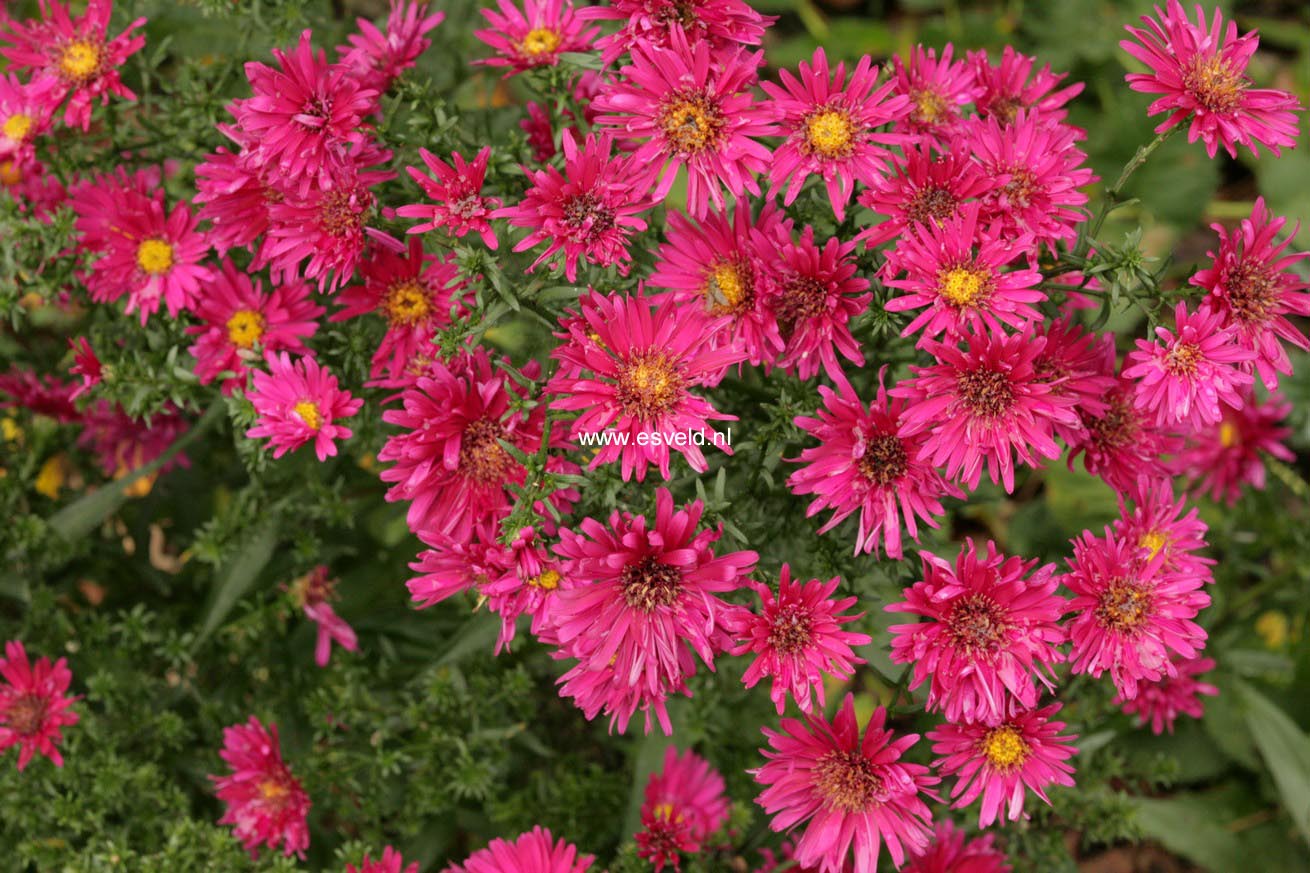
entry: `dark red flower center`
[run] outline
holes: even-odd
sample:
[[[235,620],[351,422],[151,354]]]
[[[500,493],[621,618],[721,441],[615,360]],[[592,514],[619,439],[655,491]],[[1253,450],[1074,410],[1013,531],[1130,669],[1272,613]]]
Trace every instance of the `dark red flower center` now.
[[[659,607],[667,607],[676,602],[682,588],[682,572],[676,567],[658,562],[652,557],[624,567],[620,578],[620,589],[625,602],[629,607],[648,614]]]
[[[593,242],[616,226],[615,213],[595,193],[587,192],[568,197],[563,204],[563,221],[572,236],[576,239],[585,243]]]
[[[908,469],[908,455],[901,439],[894,434],[871,434],[866,443],[864,453],[856,462],[860,474],[870,483],[877,486],[888,486],[900,479]]]
[[[322,229],[326,234],[337,237],[349,236],[359,232],[364,223],[366,213],[372,202],[372,197],[365,189],[351,187],[335,189],[324,194],[319,205],[319,218]]]
[[[459,469],[463,475],[482,485],[501,485],[510,479],[516,463],[511,455],[498,442],[508,436],[500,423],[490,418],[481,418],[469,425],[463,432],[459,456]]]
[[[768,639],[769,648],[787,654],[793,654],[807,647],[811,643],[813,617],[810,608],[798,605],[790,605],[780,609],[773,618]]]
[[[910,223],[929,224],[937,224],[955,215],[959,205],[959,199],[948,189],[936,186],[927,186],[917,190],[905,206],[906,217]]]
[[[957,373],[957,385],[959,393],[966,406],[978,417],[995,417],[1005,414],[1013,407],[1015,400],[1014,390],[1009,377],[1005,372],[984,367]]]
[[[1242,259],[1225,273],[1222,286],[1226,293],[1226,298],[1236,320],[1246,325],[1255,326],[1263,325],[1275,312],[1278,302],[1278,283],[1276,278],[1260,265]]]
[[[978,653],[992,651],[1002,644],[1010,627],[1008,612],[987,595],[979,592],[973,592],[960,597],[953,605],[945,621],[948,634],[956,648],[972,653]]]
[[[21,737],[29,737],[38,734],[46,721],[50,702],[45,696],[33,694],[19,695],[10,705],[7,714],[7,725]]]
[[[1140,436],[1140,416],[1135,407],[1132,398],[1127,392],[1114,391],[1105,398],[1107,412],[1101,417],[1082,416],[1083,422],[1091,435],[1093,444],[1103,449],[1118,449],[1133,444]]]
[[[781,294],[774,303],[773,308],[783,337],[789,339],[801,322],[824,315],[829,309],[827,285],[815,277],[799,274],[794,274],[786,279],[783,285]]]
[[[819,759],[813,771],[813,784],[827,808],[849,813],[866,811],[874,804],[884,785],[873,763],[858,751],[832,750]]]

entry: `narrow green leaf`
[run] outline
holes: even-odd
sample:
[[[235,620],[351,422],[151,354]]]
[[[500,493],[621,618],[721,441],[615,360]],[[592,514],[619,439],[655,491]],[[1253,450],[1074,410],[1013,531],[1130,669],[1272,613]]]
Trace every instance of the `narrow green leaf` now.
[[[1219,825],[1231,818],[1231,814],[1219,797],[1209,794],[1182,794],[1166,798],[1137,798],[1136,822],[1147,835],[1156,839],[1168,849],[1210,870],[1241,870],[1247,866],[1248,859],[1238,837]]]
[[[501,623],[500,617],[488,612],[480,612],[467,621],[455,635],[446,649],[438,658],[436,663],[439,667],[457,663],[468,655],[480,652],[485,653],[491,650],[498,635]]]
[[[633,776],[627,809],[624,817],[620,840],[630,839],[641,827],[640,814],[644,800],[645,788],[650,775],[661,768],[666,749],[673,744],[672,739],[663,735],[662,731],[657,729],[646,735],[637,747],[634,759]],[[671,699],[667,705],[672,720],[676,709],[680,707],[681,701]]]
[[[243,595],[249,591],[271,558],[278,541],[278,524],[272,520],[265,520],[258,525],[237,556],[219,575],[205,610],[205,617],[192,647],[197,647],[220,626]]]
[[[1310,841],[1310,740],[1285,712],[1247,683],[1238,683],[1238,689],[1246,708],[1245,715],[1246,723],[1258,750],[1265,761],[1289,813],[1305,838]]]

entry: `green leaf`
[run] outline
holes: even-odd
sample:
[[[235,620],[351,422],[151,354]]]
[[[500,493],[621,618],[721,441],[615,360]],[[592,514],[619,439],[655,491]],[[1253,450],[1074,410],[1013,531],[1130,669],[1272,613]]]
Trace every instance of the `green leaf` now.
[[[205,616],[199,632],[193,645],[197,647],[221,625],[237,602],[253,585],[271,558],[278,541],[278,523],[270,519],[258,524],[250,538],[236,557],[219,576],[205,610]]]
[[[460,628],[446,649],[438,658],[436,662],[437,666],[445,666],[454,664],[471,654],[490,651],[499,633],[501,622],[499,617],[489,612],[483,612],[475,615]]]
[[[1140,798],[1136,800],[1136,822],[1146,834],[1158,840],[1168,849],[1210,870],[1240,870],[1245,868],[1249,860],[1236,836],[1218,825],[1232,817],[1227,804],[1215,793],[1200,794],[1182,794],[1166,798]]]
[[[1237,687],[1244,703],[1246,723],[1258,750],[1266,763],[1286,807],[1304,837],[1310,841],[1310,740],[1285,712],[1247,683],[1239,683]]]
[[[620,839],[628,839],[641,828],[640,813],[644,798],[645,788],[650,776],[662,767],[665,750],[673,744],[673,740],[657,729],[646,735],[637,747],[634,758],[633,777],[629,795],[629,800],[620,835]],[[669,700],[667,704],[670,720],[676,726],[684,701],[680,700]]]

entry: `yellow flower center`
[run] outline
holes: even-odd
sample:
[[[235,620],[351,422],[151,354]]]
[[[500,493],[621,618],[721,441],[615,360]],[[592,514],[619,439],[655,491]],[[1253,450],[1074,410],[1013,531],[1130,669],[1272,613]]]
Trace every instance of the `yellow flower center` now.
[[[847,751],[834,749],[818,760],[813,770],[813,784],[826,809],[847,813],[868,811],[884,791],[884,784],[880,774],[872,761],[856,750]]]
[[[559,34],[548,28],[534,28],[525,35],[521,43],[522,51],[527,55],[534,58],[555,52],[561,44],[561,38]]]
[[[556,590],[559,586],[561,575],[556,571],[552,569],[544,572],[527,580],[527,584],[531,587],[537,588],[548,591]]]
[[[35,490],[40,494],[50,499],[56,499],[67,481],[68,463],[67,459],[62,453],[51,457],[42,465],[34,484]]]
[[[22,179],[22,175],[16,162],[11,160],[0,162],[0,184],[10,187],[18,185]]]
[[[669,144],[675,152],[693,154],[703,151],[716,145],[720,138],[725,121],[719,106],[702,93],[690,92],[675,96],[660,112],[659,123]]]
[[[676,811],[673,804],[667,802],[656,805],[653,811],[654,817],[659,820],[672,822],[675,821],[680,821],[682,817],[681,813]]]
[[[939,274],[939,293],[954,306],[964,308],[985,301],[990,285],[990,275],[986,270],[955,267]]]
[[[855,131],[855,127],[847,113],[834,109],[824,109],[810,116],[806,122],[806,137],[807,143],[812,151],[828,158],[844,157],[850,153]]]
[[[1139,540],[1140,547],[1149,549],[1150,555],[1150,559],[1156,557],[1166,546],[1169,542],[1169,538],[1163,533],[1159,531],[1154,530],[1144,533]]]
[[[248,309],[242,309],[235,312],[226,323],[230,342],[239,348],[246,349],[252,348],[256,342],[260,340],[264,332],[266,323],[263,315],[256,311]]]
[[[1117,579],[1111,583],[1099,597],[1095,610],[1095,615],[1099,624],[1108,629],[1128,634],[1132,634],[1148,621],[1153,603],[1152,592],[1131,580]]]
[[[383,305],[387,318],[393,326],[414,326],[426,320],[431,315],[431,305],[427,294],[421,285],[413,281],[408,281],[396,285],[387,292]]]
[[[736,311],[746,302],[751,290],[749,277],[743,275],[743,267],[734,260],[723,260],[716,263],[709,272],[703,293],[710,305],[710,312],[715,315],[722,315]]]
[[[320,428],[322,423],[320,410],[315,402],[307,400],[303,400],[295,404],[293,408],[294,413],[312,430],[316,431]]]
[[[683,389],[683,381],[672,362],[662,351],[650,350],[633,355],[621,369],[618,379],[618,395],[627,413],[643,421],[650,421],[672,410],[679,398]]]
[[[173,264],[173,247],[166,241],[159,239],[149,239],[142,242],[138,248],[136,259],[139,266],[146,273],[152,275],[159,275],[167,272]]]
[[[989,731],[982,740],[982,751],[993,768],[1004,771],[1009,771],[1020,767],[1030,754],[1029,746],[1017,729],[1010,725],[1003,725]]]
[[[1165,368],[1172,374],[1176,376],[1191,376],[1195,374],[1199,365],[1203,358],[1203,353],[1200,346],[1195,343],[1183,342],[1177,344],[1169,350],[1164,359]]]
[[[1183,86],[1205,109],[1215,113],[1232,113],[1240,107],[1246,84],[1242,75],[1234,70],[1217,55],[1206,57],[1197,54],[1183,73]]]
[[[14,113],[5,122],[3,126],[3,135],[12,142],[23,142],[30,133],[34,123],[31,116],[21,113]]]
[[[1219,433],[1219,437],[1220,443],[1223,448],[1231,448],[1238,444],[1240,440],[1240,434],[1237,427],[1231,421],[1224,421],[1220,424]]]
[[[912,119],[920,123],[932,124],[938,121],[949,112],[949,106],[944,96],[935,89],[926,88],[918,91],[912,95],[915,104],[915,108],[912,113]]]
[[[85,80],[91,78],[99,68],[101,61],[101,49],[96,45],[83,39],[68,44],[63,50],[59,60],[59,66],[61,70],[70,80]]]

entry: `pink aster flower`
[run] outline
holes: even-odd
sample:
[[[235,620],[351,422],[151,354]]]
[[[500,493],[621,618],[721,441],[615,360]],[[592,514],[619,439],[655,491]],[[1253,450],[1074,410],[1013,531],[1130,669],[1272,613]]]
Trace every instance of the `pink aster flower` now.
[[[596,46],[602,50],[602,64],[609,66],[635,46],[667,50],[672,46],[674,32],[678,33],[690,44],[705,42],[714,52],[731,51],[734,47],[759,45],[766,29],[776,20],[776,16],[762,16],[743,0],[614,0],[608,4],[585,7],[579,11],[579,17],[591,21],[613,21],[619,24],[619,30],[596,41]]]
[[[654,521],[615,510],[607,527],[592,518],[584,520],[577,531],[562,529],[555,551],[563,563],[562,573],[576,584],[556,594],[553,605],[554,621],[563,655],[579,662],[561,678],[561,696],[575,698],[590,720],[603,709],[622,732],[639,706],[645,714],[647,732],[652,711],[666,734],[672,733],[664,701],[672,691],[683,691],[686,678],[696,671],[693,653],[712,669],[715,655],[725,650],[730,640],[720,621],[730,607],[718,595],[739,589],[758,558],[755,552],[745,551],[716,555],[712,547],[722,536],[722,527],[698,530],[704,507],[698,500],[676,510],[668,489],[657,490]]]
[[[498,0],[499,13],[491,8],[480,10],[491,27],[474,32],[474,36],[497,52],[497,56],[473,62],[482,65],[507,68],[506,77],[535,67],[556,65],[562,52],[588,52],[600,28],[587,29],[582,16],[574,10],[572,0],[523,0],[522,11],[509,0]]]
[[[899,56],[893,58],[896,92],[909,98],[911,105],[909,113],[898,126],[913,134],[924,134],[935,140],[947,135],[961,122],[961,107],[974,101],[982,92],[972,68],[966,59],[955,60],[953,45],[947,43],[939,58],[934,49],[917,46],[913,49],[908,66]]]
[[[231,775],[207,777],[215,784],[217,797],[228,807],[219,824],[232,824],[234,835],[255,858],[261,845],[276,850],[280,844],[285,856],[296,855],[303,860],[309,844],[307,817],[311,804],[309,797],[282,758],[277,725],[264,726],[257,717],[251,716],[247,723],[230,726],[224,729],[224,747],[219,754],[232,770]]]
[[[1027,232],[1004,237],[980,224],[980,204],[970,203],[960,207],[957,217],[913,226],[888,255],[885,276],[905,275],[899,279],[887,278],[886,285],[909,292],[890,299],[885,305],[886,311],[897,312],[923,309],[901,332],[906,337],[922,332],[919,344],[943,334],[951,341],[959,337],[967,327],[976,333],[1003,333],[1002,324],[1018,330],[1033,322],[1041,322],[1044,316],[1032,305],[1046,301],[1046,294],[1036,288],[1042,280],[1041,273],[1024,265],[1007,269],[1012,262],[1026,254],[1034,239]]]
[[[821,176],[838,221],[842,221],[856,182],[868,183],[880,175],[889,153],[884,146],[899,143],[902,137],[877,131],[908,113],[910,104],[906,95],[893,95],[893,81],[876,88],[878,72],[869,56],[864,54],[847,79],[844,61],[831,70],[822,47],[815,50],[812,63],[799,63],[799,79],[784,69],[779,74],[781,85],[765,82],[760,85],[771,100],[786,141],[774,151],[769,176],[774,187],[780,189],[785,181],[784,206],[793,203],[810,175]]]
[[[162,189],[150,197],[110,176],[83,187],[73,201],[86,252],[103,254],[90,266],[84,279],[95,302],[113,302],[127,294],[127,314],[139,311],[142,324],[164,304],[172,318],[193,307],[202,283],[213,277],[210,269],[200,264],[208,256],[209,244],[196,228],[196,220],[185,202],[176,204],[170,212],[164,206]]]
[[[1247,388],[1241,409],[1226,408],[1221,421],[1192,432],[1178,458],[1178,467],[1202,493],[1207,493],[1213,500],[1235,505],[1245,487],[1263,490],[1266,482],[1265,454],[1285,463],[1294,462],[1295,454],[1284,444],[1293,431],[1283,423],[1292,410],[1292,404],[1276,392],[1262,402]]]
[[[1119,376],[1101,397],[1100,408],[1078,406],[1079,422],[1078,435],[1071,441],[1068,462],[1070,470],[1081,453],[1086,471],[1100,477],[1117,492],[1126,493],[1134,487],[1139,475],[1144,473],[1156,477],[1173,475],[1165,457],[1172,454],[1181,446],[1181,440],[1170,431],[1158,426],[1153,417],[1136,405],[1136,384]],[[1066,438],[1077,432],[1071,429],[1063,432]]]
[[[270,352],[265,357],[270,372],[255,370],[252,390],[247,395],[259,416],[256,426],[246,431],[247,438],[269,437],[275,459],[312,441],[319,462],[337,454],[336,441],[352,437],[352,430],[335,422],[354,416],[363,405],[363,400],[352,398],[348,392],[339,389],[337,379],[310,356],[300,357],[294,363],[286,351]]]
[[[1149,558],[1161,557],[1164,571],[1195,576],[1208,583],[1213,581],[1211,568],[1215,560],[1197,554],[1208,546],[1205,537],[1208,527],[1200,518],[1194,506],[1187,512],[1187,499],[1182,495],[1175,500],[1172,479],[1142,475],[1130,497],[1133,505],[1130,512],[1124,494],[1120,495],[1120,518],[1115,520],[1113,528],[1116,537],[1145,549]]]
[[[1129,701],[1117,696],[1113,703],[1120,706],[1125,714],[1137,716],[1139,725],[1150,723],[1152,732],[1157,735],[1167,731],[1172,734],[1177,717],[1182,714],[1198,719],[1203,718],[1204,708],[1203,696],[1217,696],[1220,690],[1212,684],[1200,681],[1197,677],[1214,669],[1217,663],[1211,658],[1182,659],[1174,657],[1175,673],[1156,682],[1143,682],[1139,685],[1137,697]]]
[[[1079,421],[1074,425],[1055,423],[1055,433],[1072,446],[1087,439],[1086,419],[1107,414],[1109,406],[1104,397],[1117,385],[1114,373],[1116,354],[1113,334],[1098,335],[1079,326],[1069,315],[1040,324],[1037,334],[1047,341],[1034,363],[1038,376],[1052,385],[1054,393],[1075,397]]]
[[[1062,451],[1052,438],[1055,424],[1076,425],[1076,396],[1057,394],[1051,382],[1042,381],[1034,366],[1046,343],[1027,330],[1014,336],[964,334],[965,349],[928,340],[922,344],[939,362],[927,367],[910,366],[916,377],[893,388],[889,395],[907,400],[899,435],[907,438],[927,433],[918,456],[944,469],[948,479],[960,476],[970,489],[977,488],[985,465],[991,481],[1001,483],[1008,494],[1014,491],[1014,458],[1037,468],[1043,458],[1058,458]]]
[[[103,369],[100,361],[85,336],[80,336],[69,340],[69,346],[74,355],[74,363],[70,369],[70,374],[80,376],[81,383],[69,398],[74,400],[84,395],[101,382]]]
[[[151,416],[148,423],[128,415],[120,408],[101,401],[87,410],[81,419],[82,430],[78,438],[78,445],[90,451],[96,456],[105,475],[117,479],[124,478],[160,457],[190,427],[190,422],[174,407],[168,405]],[[157,475],[179,466],[189,467],[189,458],[180,453],[156,472],[139,480],[129,490],[130,496],[143,496],[149,492]]]
[[[1087,218],[1082,207],[1089,198],[1080,189],[1096,181],[1096,177],[1086,165],[1086,155],[1074,145],[1076,130],[1067,126],[1051,122],[1049,118],[1020,111],[1012,123],[1004,124],[994,117],[969,121],[967,139],[971,153],[996,184],[982,198],[985,218],[990,222],[998,222],[1007,237],[1030,232],[1037,242],[1053,250],[1057,242],[1069,242],[1077,237],[1076,227]]]
[[[133,35],[133,31],[147,23],[144,17],[136,19],[120,34],[112,39],[107,38],[113,7],[111,0],[89,0],[83,16],[72,18],[68,7],[55,0],[40,0],[41,20],[27,21],[9,19],[0,30],[0,40],[9,43],[0,53],[10,61],[13,71],[30,71],[35,76],[51,76],[59,84],[48,93],[53,109],[67,97],[63,120],[67,126],[89,130],[92,106],[98,98],[101,105],[107,104],[111,95],[134,101],[136,95],[122,84],[119,69],[129,57],[145,45],[145,35]]]
[[[1158,424],[1165,426],[1185,423],[1195,428],[1218,422],[1223,416],[1222,405],[1239,409],[1243,402],[1240,390],[1252,382],[1252,374],[1241,368],[1254,360],[1255,352],[1241,345],[1234,327],[1222,327],[1223,315],[1202,304],[1195,313],[1188,313],[1185,301],[1180,301],[1175,310],[1175,328],[1156,327],[1157,342],[1141,339],[1136,341],[1136,350],[1125,356],[1123,377],[1139,380],[1136,390],[1136,404],[1149,414],[1154,414]]]
[[[924,850],[929,840],[931,813],[920,795],[938,799],[932,788],[939,780],[924,766],[899,760],[919,738],[913,734],[897,738],[885,726],[887,710],[877,707],[862,735],[855,717],[853,696],[848,693],[831,724],[821,714],[807,715],[804,721],[783,718],[780,731],[762,730],[772,749],[762,751],[767,763],[752,772],[764,789],[755,801],[772,817],[769,827],[777,833],[804,826],[795,846],[794,859],[803,868],[815,868],[818,873],[842,873],[853,855],[855,873],[874,873],[883,843],[896,866]]]
[[[63,759],[57,747],[63,740],[62,728],[78,723],[80,716],[69,708],[80,698],[67,694],[73,676],[64,657],[52,664],[47,657],[40,657],[35,664],[30,662],[23,643],[15,639],[5,642],[4,657],[0,658],[0,675],[5,681],[0,686],[0,753],[18,745],[17,769],[23,771],[34,756],[39,754],[49,759],[58,767],[62,767]]]
[[[407,251],[396,252],[384,245],[375,246],[360,268],[364,284],[345,287],[337,299],[343,308],[332,315],[330,321],[337,322],[376,313],[386,318],[387,330],[372,359],[371,377],[379,384],[401,386],[410,383],[435,352],[432,342],[440,330],[450,324],[452,310],[459,309],[465,296],[464,285],[453,257],[444,258],[424,254],[420,237],[410,237]]]
[[[636,216],[655,205],[647,195],[648,185],[629,158],[612,157],[613,139],[609,134],[588,135],[579,147],[569,130],[562,133],[564,160],[563,172],[551,166],[540,169],[522,168],[533,184],[518,204],[497,210],[492,216],[507,218],[512,225],[533,230],[513,249],[520,252],[548,242],[546,250],[528,267],[529,272],[562,250],[566,279],[576,281],[578,260],[604,267],[617,265],[620,275],[627,276],[631,260],[627,242],[632,233],[646,230],[647,223]]]
[[[980,796],[979,827],[988,827],[999,819],[1014,821],[1027,817],[1023,810],[1026,794],[1030,791],[1049,805],[1046,789],[1052,785],[1074,786],[1073,767],[1066,762],[1078,752],[1073,743],[1077,736],[1061,734],[1066,723],[1050,720],[1062,707],[1057,702],[1039,710],[1020,711],[998,723],[970,722],[942,725],[926,735],[933,743],[933,752],[940,756],[933,764],[944,776],[957,776],[951,795],[953,808],[965,808]]]
[[[405,169],[433,203],[405,205],[396,209],[397,216],[427,220],[407,230],[412,234],[444,227],[456,238],[462,237],[471,231],[479,234],[489,249],[496,250],[498,242],[489,220],[502,202],[498,199],[481,196],[481,192],[491,152],[490,146],[485,146],[470,164],[458,153],[451,153],[451,166],[425,149],[420,149],[420,155],[432,176],[427,175],[413,166]]]
[[[350,148],[365,141],[361,126],[374,104],[376,92],[361,85],[346,65],[328,63],[324,51],[314,52],[310,44],[311,31],[305,29],[296,48],[289,52],[276,48],[272,50],[280,70],[258,62],[247,62],[245,69],[254,96],[234,103],[234,113],[241,130],[253,139],[257,163],[277,170],[282,188],[293,188],[302,198],[311,184],[325,189],[337,179],[336,165]]]
[[[556,842],[549,830],[538,826],[511,841],[494,839],[487,847],[472,854],[462,865],[456,864],[447,868],[443,873],[587,873],[595,859],[590,855],[579,855],[576,847],[561,839]]]
[[[755,106],[750,91],[763,53],[736,52],[715,57],[707,41],[689,45],[681,30],[673,30],[668,50],[640,43],[633,48],[632,64],[619,71],[619,80],[598,96],[593,104],[601,126],[615,129],[639,142],[632,154],[633,168],[645,168],[642,178],[656,185],[652,196],[657,202],[667,196],[681,168],[687,172],[687,212],[694,217],[704,217],[711,202],[721,212],[725,207],[722,188],[734,195],[761,193],[753,175],[765,173],[772,157],[769,149],[751,137],[771,135],[774,131],[767,119],[768,111]]]
[[[188,351],[196,360],[195,371],[202,384],[209,384],[225,372],[233,375],[223,381],[224,394],[245,385],[248,364],[262,360],[261,352],[283,350],[305,355],[307,351],[304,340],[316,333],[318,318],[326,311],[310,299],[311,288],[301,281],[290,281],[275,286],[265,293],[260,280],[239,269],[230,260],[223,259],[217,272],[204,286],[194,312],[203,323],[186,327],[186,333],[197,338]]]
[[[811,379],[822,369],[835,381],[842,372],[837,354],[859,367],[863,366],[864,358],[850,330],[850,322],[867,308],[872,297],[867,279],[858,275],[854,256],[855,242],[842,242],[836,237],[829,238],[822,247],[815,243],[813,227],[806,226],[798,240],[773,241],[757,232],[757,244],[768,258],[763,275],[764,303],[775,316],[785,347],[777,363],[783,370],[793,370],[800,379]]]
[[[1012,873],[1013,869],[1002,852],[993,845],[993,835],[989,834],[968,840],[965,832],[946,819],[935,824],[932,842],[922,854],[912,859],[906,867],[902,868],[902,873]]]
[[[674,746],[666,748],[662,771],[651,775],[646,784],[641,812],[642,830],[635,835],[639,856],[651,862],[657,872],[670,865],[679,870],[681,853],[696,854],[708,838],[728,822],[729,808],[723,777],[705,760],[690,750],[680,754]]]
[[[708,341],[722,323],[696,310],[678,310],[671,300],[655,309],[642,294],[605,296],[593,291],[582,299],[579,322],[569,331],[568,340],[551,354],[566,365],[548,385],[552,409],[582,413],[572,422],[571,435],[613,433],[628,435],[628,439],[610,441],[595,453],[588,468],[619,461],[623,478],[644,481],[648,465],[655,465],[664,479],[670,479],[672,451],[682,454],[693,469],[701,473],[709,467],[700,446],[710,445],[732,455],[731,443],[709,425],[712,420],[733,421],[735,417],[718,412],[706,399],[690,391],[745,355],[731,347],[712,349]]]
[[[1170,113],[1155,131],[1163,132],[1189,119],[1188,142],[1202,141],[1211,159],[1220,145],[1235,158],[1237,145],[1244,145],[1258,156],[1261,145],[1277,155],[1282,147],[1294,147],[1298,134],[1297,114],[1302,107],[1293,95],[1277,90],[1252,88],[1245,71],[1259,44],[1255,31],[1239,37],[1236,22],[1228,21],[1226,29],[1221,11],[1217,9],[1208,28],[1202,6],[1196,5],[1196,23],[1191,22],[1179,0],[1168,0],[1166,10],[1154,7],[1158,20],[1143,16],[1146,28],[1125,27],[1137,42],[1123,40],[1119,46],[1150,69],[1150,73],[1130,73],[1125,78],[1133,90],[1158,96],[1149,108],[1149,114]]]
[[[330,578],[328,566],[318,565],[308,573],[295,580],[290,587],[291,596],[307,617],[317,625],[317,636],[315,652],[315,663],[320,667],[326,667],[329,662],[333,642],[350,652],[358,650],[358,640],[354,631],[346,621],[337,615],[331,604],[337,598],[336,589],[339,580]]]
[[[356,21],[359,32],[347,36],[348,46],[338,46],[340,64],[350,69],[365,89],[374,91],[380,94],[388,90],[404,71],[413,67],[418,58],[433,42],[425,35],[443,22],[446,13],[440,11],[430,14],[428,3],[420,0],[391,0],[384,32],[371,22],[360,17]]]
[[[968,52],[967,56],[980,90],[974,101],[978,114],[985,118],[994,118],[1004,125],[1013,122],[1020,111],[1026,111],[1030,117],[1039,116],[1050,122],[1062,122],[1067,115],[1066,104],[1083,91],[1083,82],[1059,88],[1068,73],[1052,73],[1049,64],[1033,73],[1036,59],[1017,52],[1012,46],[1005,45],[999,63],[993,63],[985,51]]]
[[[941,709],[948,720],[996,723],[1015,712],[1035,706],[1041,692],[1037,683],[1054,688],[1053,666],[1064,659],[1058,648],[1066,639],[1058,624],[1067,602],[1056,594],[1055,564],[1047,564],[1032,572],[1038,561],[1003,556],[989,540],[985,556],[978,553],[972,540],[967,540],[953,566],[950,562],[925,551],[921,552],[923,580],[904,590],[905,601],[887,606],[885,611],[920,616],[928,621],[892,626],[892,661],[913,666],[910,690],[929,682],[927,709]]]
[[[52,94],[58,87],[58,80],[49,76],[41,76],[24,83],[14,74],[0,75],[0,160],[29,162],[34,154],[33,143],[35,139],[45,134],[49,128],[52,115],[60,101]]]
[[[868,411],[845,378],[837,380],[837,391],[821,385],[818,389],[825,405],[813,417],[797,416],[794,423],[818,441],[818,445],[803,450],[797,461],[806,465],[789,476],[787,486],[797,495],[816,494],[806,513],[809,518],[830,507],[834,510],[832,517],[818,531],[825,534],[859,509],[860,513],[854,551],[877,554],[882,543],[890,558],[902,558],[902,526],[917,543],[919,518],[935,529],[938,517],[944,515],[941,497],[964,497],[962,492],[919,456],[924,437],[903,438],[897,434],[906,403],[902,399],[889,400],[884,385],[885,367],[879,373],[878,392]]]
[[[245,248],[257,251],[259,241],[269,227],[269,205],[282,199],[282,194],[271,185],[269,170],[247,151],[236,153],[220,147],[195,167],[197,192],[192,201],[198,205],[197,218],[211,222],[207,237],[219,254],[226,254],[231,248]],[[232,129],[219,127],[225,133]]]
[[[51,374],[38,375],[33,371],[20,369],[13,364],[8,372],[0,372],[0,409],[26,409],[34,414],[46,416],[60,423],[76,422],[82,420],[82,415],[73,401],[78,386]]]
[[[361,866],[357,867],[353,864],[348,862],[346,866],[346,873],[418,873],[420,864],[416,861],[404,866],[403,856],[391,846],[386,846],[379,860],[373,862],[367,852],[361,862]]]
[[[858,197],[860,203],[884,217],[882,221],[860,232],[855,239],[874,247],[898,238],[917,224],[939,227],[947,220],[959,216],[964,204],[985,194],[995,185],[965,148],[949,148],[939,151],[930,141],[904,147],[902,155],[891,160],[890,171],[878,174]]]
[[[1074,616],[1068,628],[1073,647],[1070,658],[1074,675],[1087,673],[1096,678],[1108,670],[1122,699],[1135,699],[1140,682],[1155,682],[1177,674],[1170,652],[1188,659],[1196,657],[1206,641],[1206,632],[1192,620],[1211,600],[1203,590],[1204,579],[1189,574],[1168,571],[1162,556],[1149,557],[1149,550],[1116,536],[1107,528],[1103,539],[1086,530],[1074,544],[1073,558],[1067,559],[1070,571],[1060,580],[1075,595],[1068,608]]]
[[[393,483],[386,496],[388,501],[411,500],[407,518],[411,530],[439,532],[467,542],[476,525],[499,521],[515,502],[510,487],[524,484],[525,468],[499,444],[503,440],[529,455],[539,451],[544,411],[540,405],[529,412],[522,410],[527,392],[493,363],[484,348],[479,348],[448,363],[436,361],[401,395],[402,407],[384,412],[382,421],[403,428],[404,432],[391,436],[378,454],[378,460],[395,464],[381,473],[383,482]],[[540,372],[531,366],[522,369],[527,378],[535,378]],[[552,501],[564,501],[568,492],[556,492]]]
[[[743,684],[751,689],[763,678],[772,677],[770,695],[780,716],[783,712],[789,694],[803,712],[812,712],[811,687],[821,709],[825,704],[824,684],[828,677],[844,681],[853,675],[855,666],[865,661],[853,653],[852,646],[869,645],[873,639],[866,634],[843,630],[842,626],[863,617],[863,613],[842,614],[858,601],[854,596],[836,599],[832,596],[840,583],[839,576],[822,583],[818,578],[803,582],[791,578],[788,564],[782,564],[777,595],[768,584],[752,581],[747,583],[761,599],[761,610],[758,614],[744,607],[730,613],[724,621],[736,641],[730,654],[738,656],[750,653],[755,657],[743,675]]]
[[[669,289],[679,307],[702,306],[711,317],[732,319],[711,340],[712,347],[730,346],[744,351],[747,361],[754,366],[773,362],[784,347],[775,318],[763,300],[763,261],[760,249],[761,240],[786,240],[789,223],[773,203],[766,202],[756,218],[748,202],[740,199],[735,205],[731,216],[712,210],[699,222],[677,211],[668,212],[667,241],[659,248],[655,268],[647,280],[650,286]]]
[[[1278,374],[1291,375],[1292,366],[1282,341],[1304,350],[1310,350],[1310,340],[1288,320],[1288,316],[1310,316],[1310,285],[1295,272],[1294,265],[1310,257],[1310,252],[1286,253],[1287,248],[1299,232],[1299,226],[1293,227],[1281,243],[1276,240],[1286,230],[1287,218],[1272,217],[1262,198],[1257,198],[1251,214],[1230,234],[1220,223],[1211,226],[1220,236],[1219,250],[1208,253],[1214,263],[1193,276],[1190,283],[1208,290],[1206,304],[1222,316],[1223,323],[1236,329],[1238,343],[1255,352],[1254,366],[1266,388],[1272,391],[1278,386]]]

